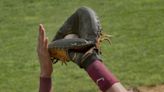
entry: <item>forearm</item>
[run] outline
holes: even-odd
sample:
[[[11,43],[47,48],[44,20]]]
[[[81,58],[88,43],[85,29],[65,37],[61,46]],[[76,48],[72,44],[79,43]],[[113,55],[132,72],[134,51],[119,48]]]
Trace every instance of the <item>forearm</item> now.
[[[47,67],[46,63],[44,67],[41,65],[40,69],[41,67],[40,78],[39,91],[40,92],[52,92],[52,80],[51,76],[53,71],[52,68],[53,67],[48,66]]]
[[[51,77],[40,77],[39,91],[40,92],[51,92],[52,86],[52,82]]]
[[[101,61],[97,60],[96,59],[93,63],[88,66],[86,70],[87,72],[94,82],[95,82],[102,92],[107,92],[108,89],[112,87],[112,85],[119,82],[115,76],[111,73]],[[111,91],[114,92],[116,91]]]
[[[42,64],[40,68],[41,68],[40,77],[40,79],[39,92],[52,92],[52,80],[51,76],[53,71],[52,68],[53,67],[48,66],[44,66],[43,68]],[[45,65],[46,65],[46,64],[45,63]]]
[[[100,61],[99,60],[95,60],[93,63],[88,66],[86,70],[87,72],[94,82],[95,82],[102,92],[127,92],[127,91],[123,86],[118,80],[112,73],[112,72],[108,70],[104,64]]]

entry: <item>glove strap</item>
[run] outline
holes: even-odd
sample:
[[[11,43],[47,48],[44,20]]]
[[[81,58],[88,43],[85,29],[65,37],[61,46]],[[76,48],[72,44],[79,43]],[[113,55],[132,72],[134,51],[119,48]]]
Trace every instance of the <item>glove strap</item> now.
[[[97,54],[95,50],[95,47],[92,48],[84,54],[81,61],[80,62],[80,68],[84,68],[85,69],[96,60],[98,60],[102,61],[98,55]]]

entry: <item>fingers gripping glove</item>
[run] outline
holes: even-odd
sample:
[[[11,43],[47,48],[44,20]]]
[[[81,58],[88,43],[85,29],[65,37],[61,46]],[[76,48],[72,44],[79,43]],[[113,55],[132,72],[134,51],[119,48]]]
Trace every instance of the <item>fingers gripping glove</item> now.
[[[108,37],[110,36],[106,35],[103,35],[101,32],[101,26],[99,22],[98,18],[93,10],[87,7],[81,7],[71,16],[69,17],[63,25],[57,32],[55,37],[53,38],[52,43],[49,44],[49,51],[52,58],[53,59],[60,60],[64,62],[71,61],[78,63],[78,65],[82,67],[81,65],[83,61],[86,61],[83,59],[87,59],[90,55],[91,56],[93,52],[99,55],[101,51],[100,50],[100,43],[102,40],[106,40],[110,41]],[[80,38],[72,39],[74,38],[69,39],[65,39],[63,38],[69,34],[75,34]]]

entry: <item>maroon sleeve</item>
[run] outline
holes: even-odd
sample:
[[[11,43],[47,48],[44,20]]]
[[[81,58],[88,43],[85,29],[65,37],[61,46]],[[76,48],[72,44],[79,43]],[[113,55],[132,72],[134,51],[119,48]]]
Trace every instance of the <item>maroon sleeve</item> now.
[[[106,92],[111,86],[112,88],[112,85],[119,82],[119,80],[113,75],[111,71],[110,72],[108,68],[107,70],[107,68],[101,61],[97,60],[96,59],[93,63],[88,66],[86,70],[89,75],[91,78],[97,85],[102,92]]]
[[[51,78],[41,77],[40,78],[40,83],[39,88],[39,92],[51,92],[51,88],[52,84]]]

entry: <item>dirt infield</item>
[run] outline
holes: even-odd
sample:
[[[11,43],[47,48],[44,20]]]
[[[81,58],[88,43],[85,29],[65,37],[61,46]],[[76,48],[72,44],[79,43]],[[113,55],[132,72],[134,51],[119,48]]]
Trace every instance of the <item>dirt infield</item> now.
[[[153,87],[139,87],[137,88],[139,90],[139,92],[164,92],[164,85],[153,86]],[[138,91],[137,92],[138,92]]]
[[[141,87],[137,88],[141,91],[139,92],[164,92],[164,85],[157,85],[159,86],[147,87]]]

